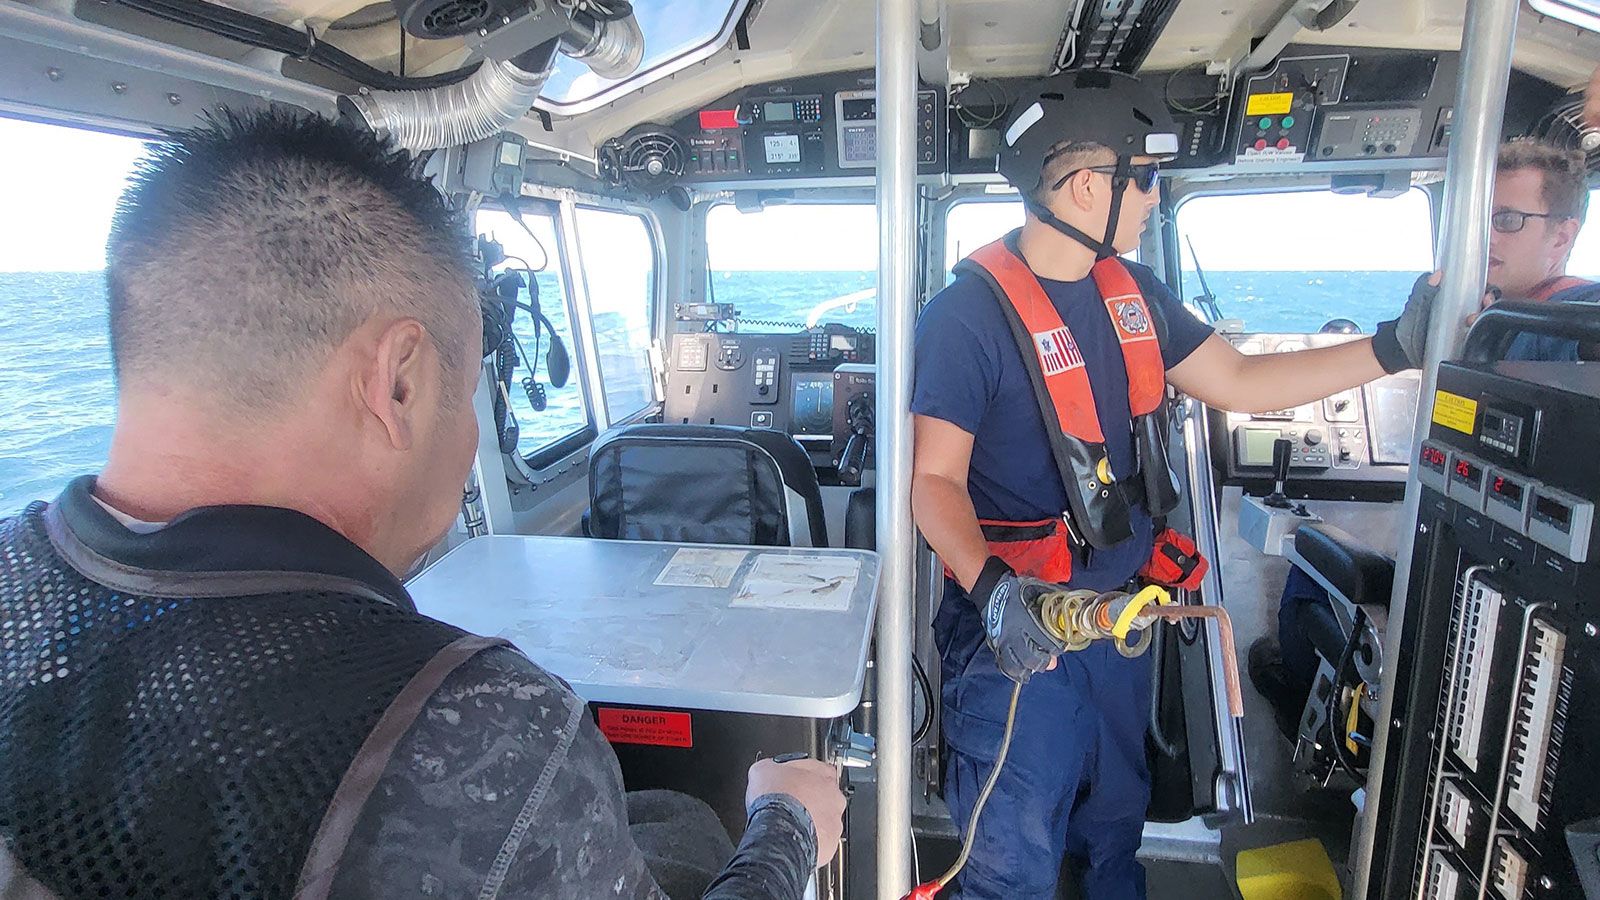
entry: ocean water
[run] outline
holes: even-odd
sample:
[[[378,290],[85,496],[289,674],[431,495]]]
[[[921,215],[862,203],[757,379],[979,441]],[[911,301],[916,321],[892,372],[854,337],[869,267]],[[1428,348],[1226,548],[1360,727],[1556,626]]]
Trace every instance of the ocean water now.
[[[15,512],[33,500],[52,498],[69,478],[96,470],[105,460],[115,419],[115,397],[106,330],[107,309],[102,273],[0,273],[0,517]],[[1331,317],[1352,318],[1366,331],[1398,311],[1416,274],[1404,272],[1207,272],[1224,316],[1242,318],[1251,331],[1313,332]],[[802,325],[820,304],[873,287],[876,275],[870,272],[718,272],[711,285],[716,301],[734,303],[745,320]],[[648,375],[643,363],[642,317],[608,313],[597,317],[597,340],[608,400],[614,408],[648,395]],[[522,369],[513,378],[512,407],[521,428],[520,450],[531,452],[583,426],[587,420],[582,384],[576,373],[564,388],[548,387],[544,359],[550,340],[541,341],[539,382],[546,384],[547,410],[535,413],[521,387]],[[571,352],[571,332],[554,275],[539,275],[544,310]],[[822,320],[864,327],[875,325],[876,304],[869,298],[828,308]],[[532,326],[523,315],[516,329],[528,354],[535,355]],[[745,322],[745,331],[784,330],[779,326]],[[1185,272],[1186,287],[1199,284]]]

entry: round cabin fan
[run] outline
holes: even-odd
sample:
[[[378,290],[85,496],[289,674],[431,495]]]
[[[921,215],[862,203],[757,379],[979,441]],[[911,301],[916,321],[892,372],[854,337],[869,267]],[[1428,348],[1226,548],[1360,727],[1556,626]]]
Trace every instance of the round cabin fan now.
[[[1533,127],[1532,135],[1562,148],[1585,153],[1587,169],[1591,174],[1600,172],[1600,129],[1585,126],[1582,119],[1584,93],[1580,90],[1571,92],[1558,99]]]
[[[664,126],[646,124],[635,127],[622,136],[618,142],[619,169],[622,179],[628,186],[649,196],[658,196],[684,175],[686,161],[685,144],[678,135]]]

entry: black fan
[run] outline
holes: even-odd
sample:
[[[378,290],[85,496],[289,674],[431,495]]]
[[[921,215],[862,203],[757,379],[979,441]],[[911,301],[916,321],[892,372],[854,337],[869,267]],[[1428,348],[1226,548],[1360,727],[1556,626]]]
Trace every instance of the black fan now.
[[[1582,91],[1574,91],[1558,99],[1532,129],[1532,135],[1564,149],[1580,151],[1585,154],[1587,170],[1591,173],[1600,172],[1600,129],[1585,126],[1582,119],[1584,96]]]
[[[649,196],[658,196],[676,182],[685,172],[685,155],[684,143],[678,135],[664,126],[646,124],[630,129],[620,140],[621,173],[624,180],[632,188]]]

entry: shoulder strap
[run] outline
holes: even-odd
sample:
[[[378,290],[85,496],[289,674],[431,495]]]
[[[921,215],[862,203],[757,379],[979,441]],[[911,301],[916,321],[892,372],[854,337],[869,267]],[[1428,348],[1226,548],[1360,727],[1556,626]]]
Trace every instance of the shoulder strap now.
[[[1165,368],[1154,318],[1132,274],[1119,257],[1108,257],[1097,262],[1091,270],[1118,338],[1128,376],[1130,409],[1134,416],[1146,415],[1158,408],[1165,395]]]
[[[1001,239],[981,247],[962,262],[986,275],[1015,332],[1020,324],[1019,345],[1025,360],[1031,362],[1030,375],[1036,370],[1041,377],[1048,402],[1040,405],[1046,421],[1055,421],[1067,434],[1098,443],[1104,441],[1084,360],[1073,337],[1033,272]]]
[[[466,635],[445,646],[416,673],[395,698],[368,735],[340,781],[304,861],[295,895],[296,900],[324,900],[329,896],[341,860],[367,800],[383,775],[393,754],[429,699],[451,673],[485,649],[511,645],[505,639]]]
[[[954,268],[957,273],[974,273],[988,284],[1015,340],[1043,420],[1057,470],[1067,493],[1069,509],[1065,511],[1074,537],[1095,547],[1110,547],[1132,534],[1126,502],[1108,502],[1112,497],[1121,498],[1121,492],[1099,480],[1100,469],[1105,457],[1104,440],[1083,360],[1073,339],[1034,274],[1002,239],[978,249]]]

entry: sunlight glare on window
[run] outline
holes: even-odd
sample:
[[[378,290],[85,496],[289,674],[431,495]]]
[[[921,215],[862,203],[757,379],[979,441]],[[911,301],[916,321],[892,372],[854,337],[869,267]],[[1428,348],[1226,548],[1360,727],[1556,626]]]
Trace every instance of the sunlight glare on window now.
[[[589,299],[609,422],[615,424],[641,411],[654,400],[648,354],[651,338],[654,292],[655,250],[646,220],[635,214],[581,207],[576,212],[580,256]]]
[[[1593,280],[1600,280],[1600,228],[1593,224],[1595,218],[1600,215],[1600,190],[1590,192],[1589,211],[1586,222],[1574,244],[1567,268],[1568,274]]]

